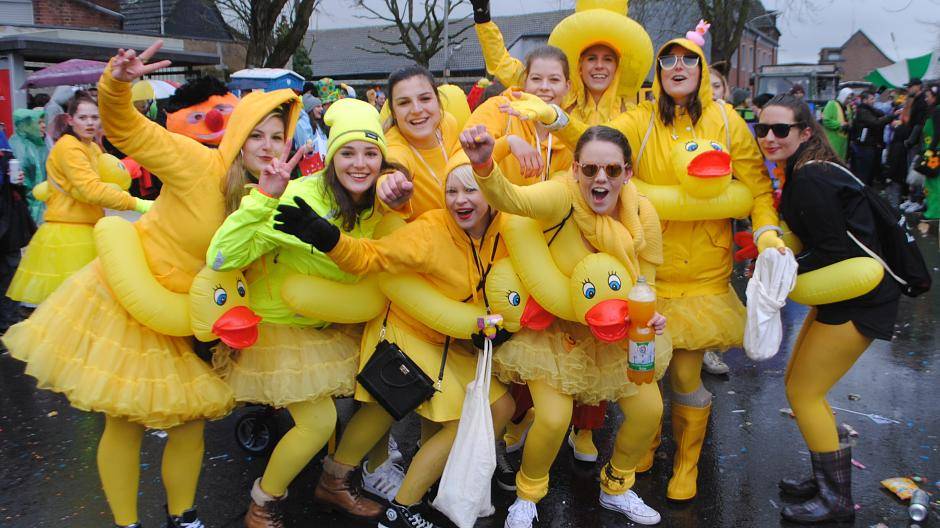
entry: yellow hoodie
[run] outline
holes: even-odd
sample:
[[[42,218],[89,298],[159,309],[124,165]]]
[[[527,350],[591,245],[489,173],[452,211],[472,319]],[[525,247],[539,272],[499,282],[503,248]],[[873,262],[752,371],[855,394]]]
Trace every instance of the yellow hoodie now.
[[[700,57],[701,75],[698,97],[702,104],[702,115],[694,126],[685,110],[678,109],[676,118],[671,126],[666,126],[658,115],[657,100],[666,96],[656,74],[653,89],[657,101],[644,101],[635,109],[622,115],[608,124],[626,134],[633,151],[634,177],[653,185],[673,185],[679,183],[672,169],[672,150],[676,143],[697,139],[711,139],[729,144],[734,177],[749,188],[754,198],[751,220],[755,230],[767,225],[778,225],[778,216],[773,206],[772,186],[756,142],[745,123],[730,105],[713,101],[708,66],[702,50],[688,39],[676,39],[666,43],[656,56],[660,56],[676,43]],[[661,297],[669,298],[727,293],[732,267],[732,226],[729,220],[691,222],[663,221],[664,264],[658,269],[657,293]],[[574,144],[588,126],[572,119],[571,125],[555,133],[565,141]]]
[[[137,202],[133,196],[101,181],[95,169],[101,150],[94,142],[86,143],[69,134],[65,134],[55,144],[50,152],[46,163],[47,175],[53,189],[46,204],[45,220],[51,222],[94,224],[104,216],[103,207],[118,210],[133,210]]]
[[[175,292],[187,292],[195,275],[205,266],[207,250],[213,235],[225,218],[224,187],[226,174],[252,129],[267,115],[284,103],[290,107],[287,131],[291,132],[302,108],[301,99],[288,89],[268,93],[254,92],[242,99],[234,111],[218,149],[209,148],[188,137],[172,133],[138,113],[131,102],[131,84],[114,79],[108,67],[98,83],[102,122],[109,140],[123,152],[132,157],[148,170],[159,175],[164,185],[159,196],[148,213],[135,223],[152,273],[163,286]]]
[[[538,148],[543,161],[550,161],[541,178],[523,178],[518,160],[512,155],[505,156],[499,164],[503,174],[513,183],[519,185],[527,185],[550,178],[553,173],[570,170],[573,160],[573,152],[564,142],[550,134],[546,141],[539,140],[536,126],[534,122],[513,117],[499,110],[500,105],[508,103],[512,98],[511,91],[520,91],[515,88],[509,88],[499,96],[492,97],[476,108],[465,124],[465,128],[481,125],[485,126],[490,134],[497,139],[510,135],[518,136],[534,147]],[[500,158],[495,153],[493,157]]]

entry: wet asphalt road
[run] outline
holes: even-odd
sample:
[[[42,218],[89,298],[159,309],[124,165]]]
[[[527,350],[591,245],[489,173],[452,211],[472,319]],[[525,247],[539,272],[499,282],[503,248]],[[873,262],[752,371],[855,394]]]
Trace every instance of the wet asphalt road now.
[[[668,503],[664,495],[671,468],[672,446],[667,402],[666,434],[652,472],[639,477],[634,490],[663,515],[663,527],[759,527],[780,525],[779,510],[787,501],[778,494],[776,483],[781,476],[808,473],[809,457],[794,420],[779,411],[788,407],[782,383],[787,356],[807,308],[790,304],[783,310],[784,334],[783,353],[763,363],[753,363],[738,349],[725,356],[732,369],[730,377],[705,376],[705,385],[715,396],[708,437],[701,456],[698,498],[687,504]],[[920,240],[936,285],[925,297],[903,299],[894,342],[876,341],[830,394],[831,405],[852,411],[882,415],[900,423],[881,425],[864,416],[838,410],[837,422],[851,424],[859,433],[853,457],[868,468],[853,471],[854,497],[859,509],[855,526],[908,526],[906,506],[878,485],[886,477],[919,475],[926,478],[922,486],[940,500],[940,418],[937,396],[940,382],[940,259],[935,223],[931,236]],[[0,365],[0,527],[108,527],[113,525],[96,475],[96,444],[103,426],[102,416],[72,410],[62,396],[35,389],[35,381],[23,374],[23,365],[2,353]],[[251,483],[262,473],[266,459],[249,456],[234,443],[234,424],[247,411],[243,409],[207,427],[206,453],[197,501],[201,519],[210,527],[240,527]],[[553,467],[551,492],[539,505],[540,527],[611,527],[632,525],[624,518],[597,506],[599,465],[574,463],[570,449],[564,445]],[[151,431],[144,441],[140,503],[141,519],[145,527],[162,526],[164,497],[159,475],[163,438]],[[315,511],[310,499],[320,470],[319,456],[290,487],[288,527],[342,527],[354,525],[344,519]],[[614,433],[622,418],[615,406],[611,406],[605,429],[596,435],[603,462],[610,455]],[[479,520],[477,527],[499,528],[514,497],[494,487],[495,517]],[[394,433],[408,457],[417,438],[417,421],[412,418],[396,425]],[[352,412],[352,403],[348,400],[338,402],[343,423]],[[940,516],[935,508],[927,525],[940,526]]]

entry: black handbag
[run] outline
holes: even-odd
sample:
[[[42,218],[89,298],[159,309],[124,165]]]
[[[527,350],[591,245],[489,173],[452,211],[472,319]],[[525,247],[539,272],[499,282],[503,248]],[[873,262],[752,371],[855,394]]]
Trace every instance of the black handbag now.
[[[357,376],[357,382],[396,420],[401,420],[440,390],[448,352],[450,338],[446,337],[437,384],[396,344],[384,339],[390,304],[383,320],[380,339],[372,356]]]

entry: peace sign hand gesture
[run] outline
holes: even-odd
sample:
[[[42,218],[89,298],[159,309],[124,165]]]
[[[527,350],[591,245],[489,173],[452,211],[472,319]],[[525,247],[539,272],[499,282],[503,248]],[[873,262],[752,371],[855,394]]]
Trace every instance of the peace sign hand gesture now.
[[[291,174],[293,170],[302,158],[309,150],[309,145],[305,144],[298,149],[294,155],[289,161],[284,161],[289,152],[289,146],[285,144],[285,149],[280,158],[272,160],[272,163],[263,168],[259,176],[259,186],[261,191],[265,194],[274,198],[279,198],[283,193],[290,180]]]
[[[131,49],[127,50],[119,49],[117,54],[111,60],[111,75],[117,80],[125,82],[131,82],[145,75],[152,73],[157,70],[171,66],[171,61],[167,60],[163,60],[152,64],[146,64],[158,50],[162,47],[163,41],[158,40],[149,47],[138,55],[135,50]]]

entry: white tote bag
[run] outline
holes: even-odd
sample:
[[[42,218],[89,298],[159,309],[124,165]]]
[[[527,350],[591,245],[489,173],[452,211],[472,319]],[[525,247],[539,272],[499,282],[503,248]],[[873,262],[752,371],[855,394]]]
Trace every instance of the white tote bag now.
[[[472,528],[478,517],[486,517],[496,512],[491,502],[491,480],[496,466],[495,443],[489,397],[492,362],[492,343],[486,338],[483,351],[479,353],[475,380],[468,384],[456,438],[446,464],[440,483],[438,493],[432,505],[444,514],[460,528]]]
[[[782,339],[782,324],[779,312],[796,283],[798,265],[791,251],[787,250],[786,254],[782,255],[774,248],[767,248],[758,257],[753,275],[746,287],[747,315],[744,339],[744,348],[747,356],[754,361],[763,361],[771,358],[778,352]]]

